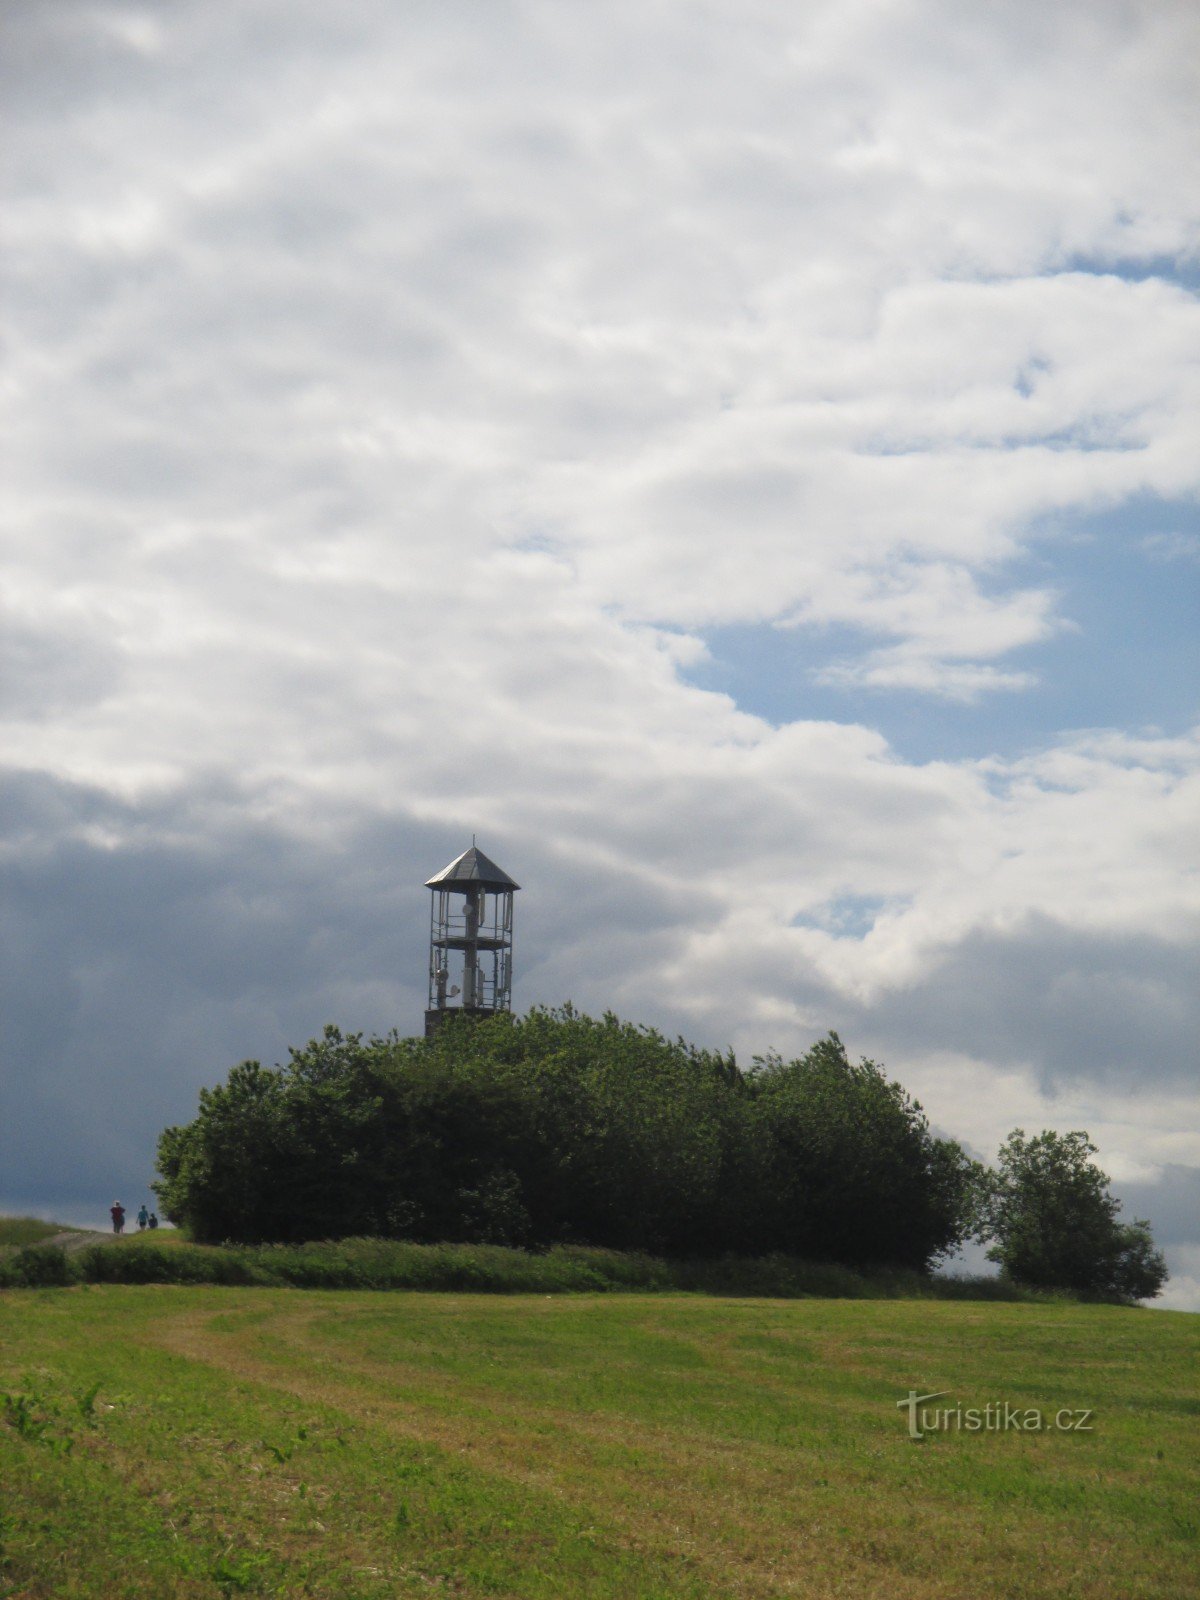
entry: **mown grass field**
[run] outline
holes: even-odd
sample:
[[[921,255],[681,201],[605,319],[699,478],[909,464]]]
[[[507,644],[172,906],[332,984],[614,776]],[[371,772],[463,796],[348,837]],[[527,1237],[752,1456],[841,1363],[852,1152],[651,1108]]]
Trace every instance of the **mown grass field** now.
[[[1200,1592],[1200,1317],[1102,1307],[881,1300],[761,1300],[642,1294],[499,1296],[158,1286],[95,1285],[0,1293],[0,1594],[13,1597],[406,1596],[957,1596],[1179,1597]],[[910,1389],[951,1391],[940,1405],[1092,1409],[1091,1432],[937,1432],[914,1444],[896,1402]]]

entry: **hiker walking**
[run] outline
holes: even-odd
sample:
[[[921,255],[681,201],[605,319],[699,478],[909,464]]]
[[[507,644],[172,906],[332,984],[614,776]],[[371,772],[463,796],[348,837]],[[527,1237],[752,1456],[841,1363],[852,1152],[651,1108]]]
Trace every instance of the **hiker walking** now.
[[[149,1221],[149,1213],[147,1208],[143,1202],[138,1212],[136,1218],[139,1231],[143,1231],[146,1228]]]
[[[110,1209],[110,1213],[114,1233],[119,1234],[123,1233],[125,1209],[119,1201],[115,1201]]]
[[[151,1212],[148,1219],[148,1225],[151,1230],[157,1229],[159,1225],[159,1220],[156,1214]]]

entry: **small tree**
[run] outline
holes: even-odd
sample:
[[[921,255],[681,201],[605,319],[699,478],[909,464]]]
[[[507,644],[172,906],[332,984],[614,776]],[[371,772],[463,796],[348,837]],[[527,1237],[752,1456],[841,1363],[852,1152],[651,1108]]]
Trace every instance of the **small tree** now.
[[[981,1210],[980,1237],[994,1241],[987,1254],[1010,1278],[1033,1287],[1067,1289],[1084,1294],[1128,1303],[1157,1295],[1169,1276],[1162,1254],[1154,1248],[1147,1221],[1124,1224],[1117,1219],[1121,1203],[1108,1193],[1109,1178],[1089,1159],[1098,1151],[1086,1132],[1076,1131],[1063,1135],[1047,1130],[1029,1139],[1022,1129],[1015,1129],[1000,1150],[998,1169],[987,1176]]]

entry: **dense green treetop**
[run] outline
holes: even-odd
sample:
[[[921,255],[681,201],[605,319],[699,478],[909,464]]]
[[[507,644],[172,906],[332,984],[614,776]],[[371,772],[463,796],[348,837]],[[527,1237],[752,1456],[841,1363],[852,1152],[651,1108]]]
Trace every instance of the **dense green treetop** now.
[[[202,1091],[196,1121],[162,1133],[157,1190],[166,1213],[200,1239],[281,1240],[366,1234],[539,1245],[569,1241],[688,1254],[787,1252],[846,1263],[926,1266],[965,1236],[973,1168],[956,1145],[933,1137],[921,1108],[873,1062],[852,1063],[833,1033],[798,1061],[766,1057],[744,1072],[731,1053],[710,1052],[607,1014],[597,1021],[568,1007],[472,1022],[452,1017],[433,1039],[344,1035],[332,1027],[273,1070],[248,1061],[232,1069],[225,1084]]]
[[[1148,1221],[1120,1222],[1120,1204],[1109,1192],[1109,1179],[1090,1158],[1098,1152],[1085,1131],[1060,1134],[1048,1130],[1030,1138],[1018,1127],[1000,1149],[998,1168],[987,1176],[983,1192],[979,1233],[994,1242],[987,1255],[1014,1281],[1038,1288],[1067,1288],[1081,1294],[1127,1302],[1157,1296],[1168,1276],[1164,1258],[1153,1246]]]

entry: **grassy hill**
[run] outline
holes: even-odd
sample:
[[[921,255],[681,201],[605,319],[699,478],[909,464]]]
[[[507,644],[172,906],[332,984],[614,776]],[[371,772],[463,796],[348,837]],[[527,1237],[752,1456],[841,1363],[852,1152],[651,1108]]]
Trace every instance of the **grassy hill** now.
[[[760,1300],[648,1294],[488,1296],[105,1284],[0,1294],[1,1595],[97,1597],[382,1596],[760,1597],[1179,1597],[1198,1593],[1200,1317],[1075,1305],[886,1300]],[[955,1428],[953,1412],[991,1405],[1045,1418],[1044,1428]],[[947,1423],[910,1440],[903,1397],[940,1390]]]
[[[40,1243],[64,1231],[64,1225],[31,1217],[16,1217],[0,1216],[0,1249],[7,1247],[21,1247]]]

